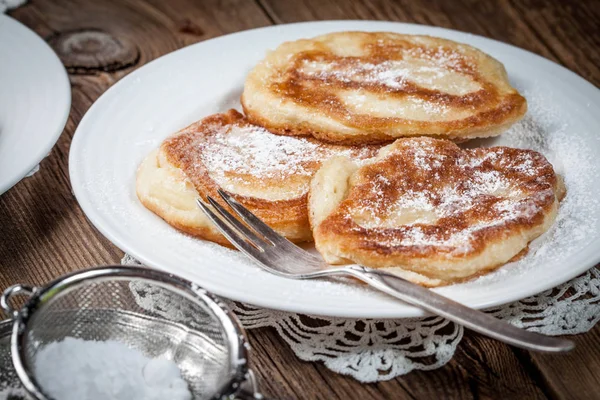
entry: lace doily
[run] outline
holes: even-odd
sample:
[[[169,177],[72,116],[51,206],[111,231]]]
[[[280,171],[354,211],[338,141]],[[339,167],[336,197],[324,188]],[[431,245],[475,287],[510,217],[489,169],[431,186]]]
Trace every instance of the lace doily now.
[[[354,319],[317,317],[260,308],[245,304],[228,302],[246,330],[272,326],[300,359],[307,361],[321,361],[333,372],[349,375],[362,382],[372,382],[386,380],[417,370],[431,370],[441,367],[451,359],[463,335],[463,327],[440,317],[432,317],[394,320]],[[578,277],[562,285],[534,296],[497,308],[486,311],[519,327],[549,335],[577,334],[590,330],[600,319],[600,268],[595,267]],[[161,312],[167,309],[159,293],[144,291],[136,293],[139,306]],[[142,265],[128,254],[121,260],[124,265]]]

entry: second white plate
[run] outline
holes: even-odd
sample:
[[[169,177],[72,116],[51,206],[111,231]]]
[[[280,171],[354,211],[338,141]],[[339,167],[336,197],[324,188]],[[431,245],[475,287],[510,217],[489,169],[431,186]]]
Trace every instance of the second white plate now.
[[[0,13],[0,194],[12,187],[31,171],[50,151],[62,132],[69,114],[71,101],[71,90],[68,76],[60,60],[42,38],[28,28],[11,18]]]
[[[70,156],[70,174],[74,192],[84,211],[97,228],[119,247],[150,266],[162,269],[194,281],[218,295],[263,307],[319,315],[348,317],[387,318],[413,317],[423,315],[421,311],[358,285],[324,281],[292,281],[263,272],[237,252],[181,234],[141,205],[134,191],[136,169],[141,160],[167,136],[194,121],[213,113],[239,107],[239,99],[246,74],[268,51],[284,41],[314,36],[328,32],[348,30],[388,31],[439,36],[476,46],[503,62],[513,83],[528,99],[530,111],[524,121],[499,138],[478,143],[482,145],[499,144],[533,148],[545,154],[565,177],[569,193],[562,205],[557,222],[551,231],[535,242],[528,257],[472,282],[436,289],[442,294],[475,308],[490,307],[526,297],[557,285],[579,274],[600,261],[600,208],[594,199],[600,198],[600,186],[594,184],[594,173],[600,169],[600,144],[597,133],[600,122],[600,95],[598,89],[573,73],[541,57],[506,44],[464,33],[431,27],[398,23],[358,21],[304,23],[263,28],[221,37],[191,46],[158,59],[126,77],[108,91],[92,106],[79,125],[72,144]]]

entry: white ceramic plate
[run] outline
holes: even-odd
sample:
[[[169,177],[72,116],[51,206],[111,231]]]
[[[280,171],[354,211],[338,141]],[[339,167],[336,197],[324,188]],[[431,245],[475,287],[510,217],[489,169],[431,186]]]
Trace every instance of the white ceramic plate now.
[[[45,41],[32,31],[9,17],[0,14],[0,173],[0,194],[5,192],[24,177],[48,154],[63,130],[69,114],[71,101],[71,93],[69,79],[61,62]]]
[[[573,73],[539,56],[502,43],[464,33],[431,27],[397,23],[358,21],[304,23],[263,28],[229,35],[191,46],[158,59],[126,77],[108,91],[92,106],[79,125],[72,144],[70,156],[70,174],[74,192],[84,211],[97,228],[119,247],[146,264],[187,278],[224,297],[264,307],[318,315],[349,317],[397,318],[423,315],[422,311],[354,284],[320,281],[299,281],[287,280],[264,272],[236,252],[180,234],[140,204],[134,190],[136,168],[145,155],[158,146],[165,137],[194,121],[213,113],[240,106],[238,101],[246,74],[266,53],[282,42],[342,30],[375,30],[440,36],[471,44],[494,56],[505,64],[512,81],[529,100],[530,111],[524,122],[498,139],[480,143],[485,146],[494,143],[537,148],[545,153],[566,178],[569,193],[555,227],[534,244],[528,257],[472,282],[442,288],[436,291],[475,308],[493,306],[523,298],[555,286],[579,274],[600,260],[599,209],[594,199],[600,198],[600,185],[594,185],[594,174],[600,169],[599,112],[600,97],[598,89]]]

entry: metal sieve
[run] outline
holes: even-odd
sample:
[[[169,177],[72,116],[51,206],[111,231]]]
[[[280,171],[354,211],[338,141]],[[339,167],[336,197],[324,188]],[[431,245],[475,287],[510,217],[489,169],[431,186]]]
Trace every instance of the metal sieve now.
[[[39,351],[44,345],[70,337],[97,341],[116,340],[142,352],[147,358],[163,357],[176,362],[194,399],[240,399],[261,398],[256,392],[254,379],[246,364],[248,345],[239,322],[222,301],[190,282],[166,273],[142,267],[108,266],[87,270],[64,276],[41,288],[36,288],[24,285],[16,285],[5,290],[0,299],[0,305],[13,319],[11,350],[14,367],[25,389],[32,397],[42,400],[54,400],[36,377],[34,365]],[[18,312],[12,307],[10,299],[19,293],[30,296]],[[149,306],[143,302],[148,294],[161,300],[157,306]]]

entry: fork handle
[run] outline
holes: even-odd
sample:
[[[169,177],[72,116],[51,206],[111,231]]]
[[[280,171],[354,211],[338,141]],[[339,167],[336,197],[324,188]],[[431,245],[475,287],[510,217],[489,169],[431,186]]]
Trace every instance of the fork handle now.
[[[523,349],[544,352],[565,352],[574,348],[574,343],[566,339],[551,337],[521,329],[483,312],[470,308],[436,293],[428,289],[392,274],[363,267],[352,266],[345,268],[345,272],[377,289],[405,302],[445,318],[484,335]]]

